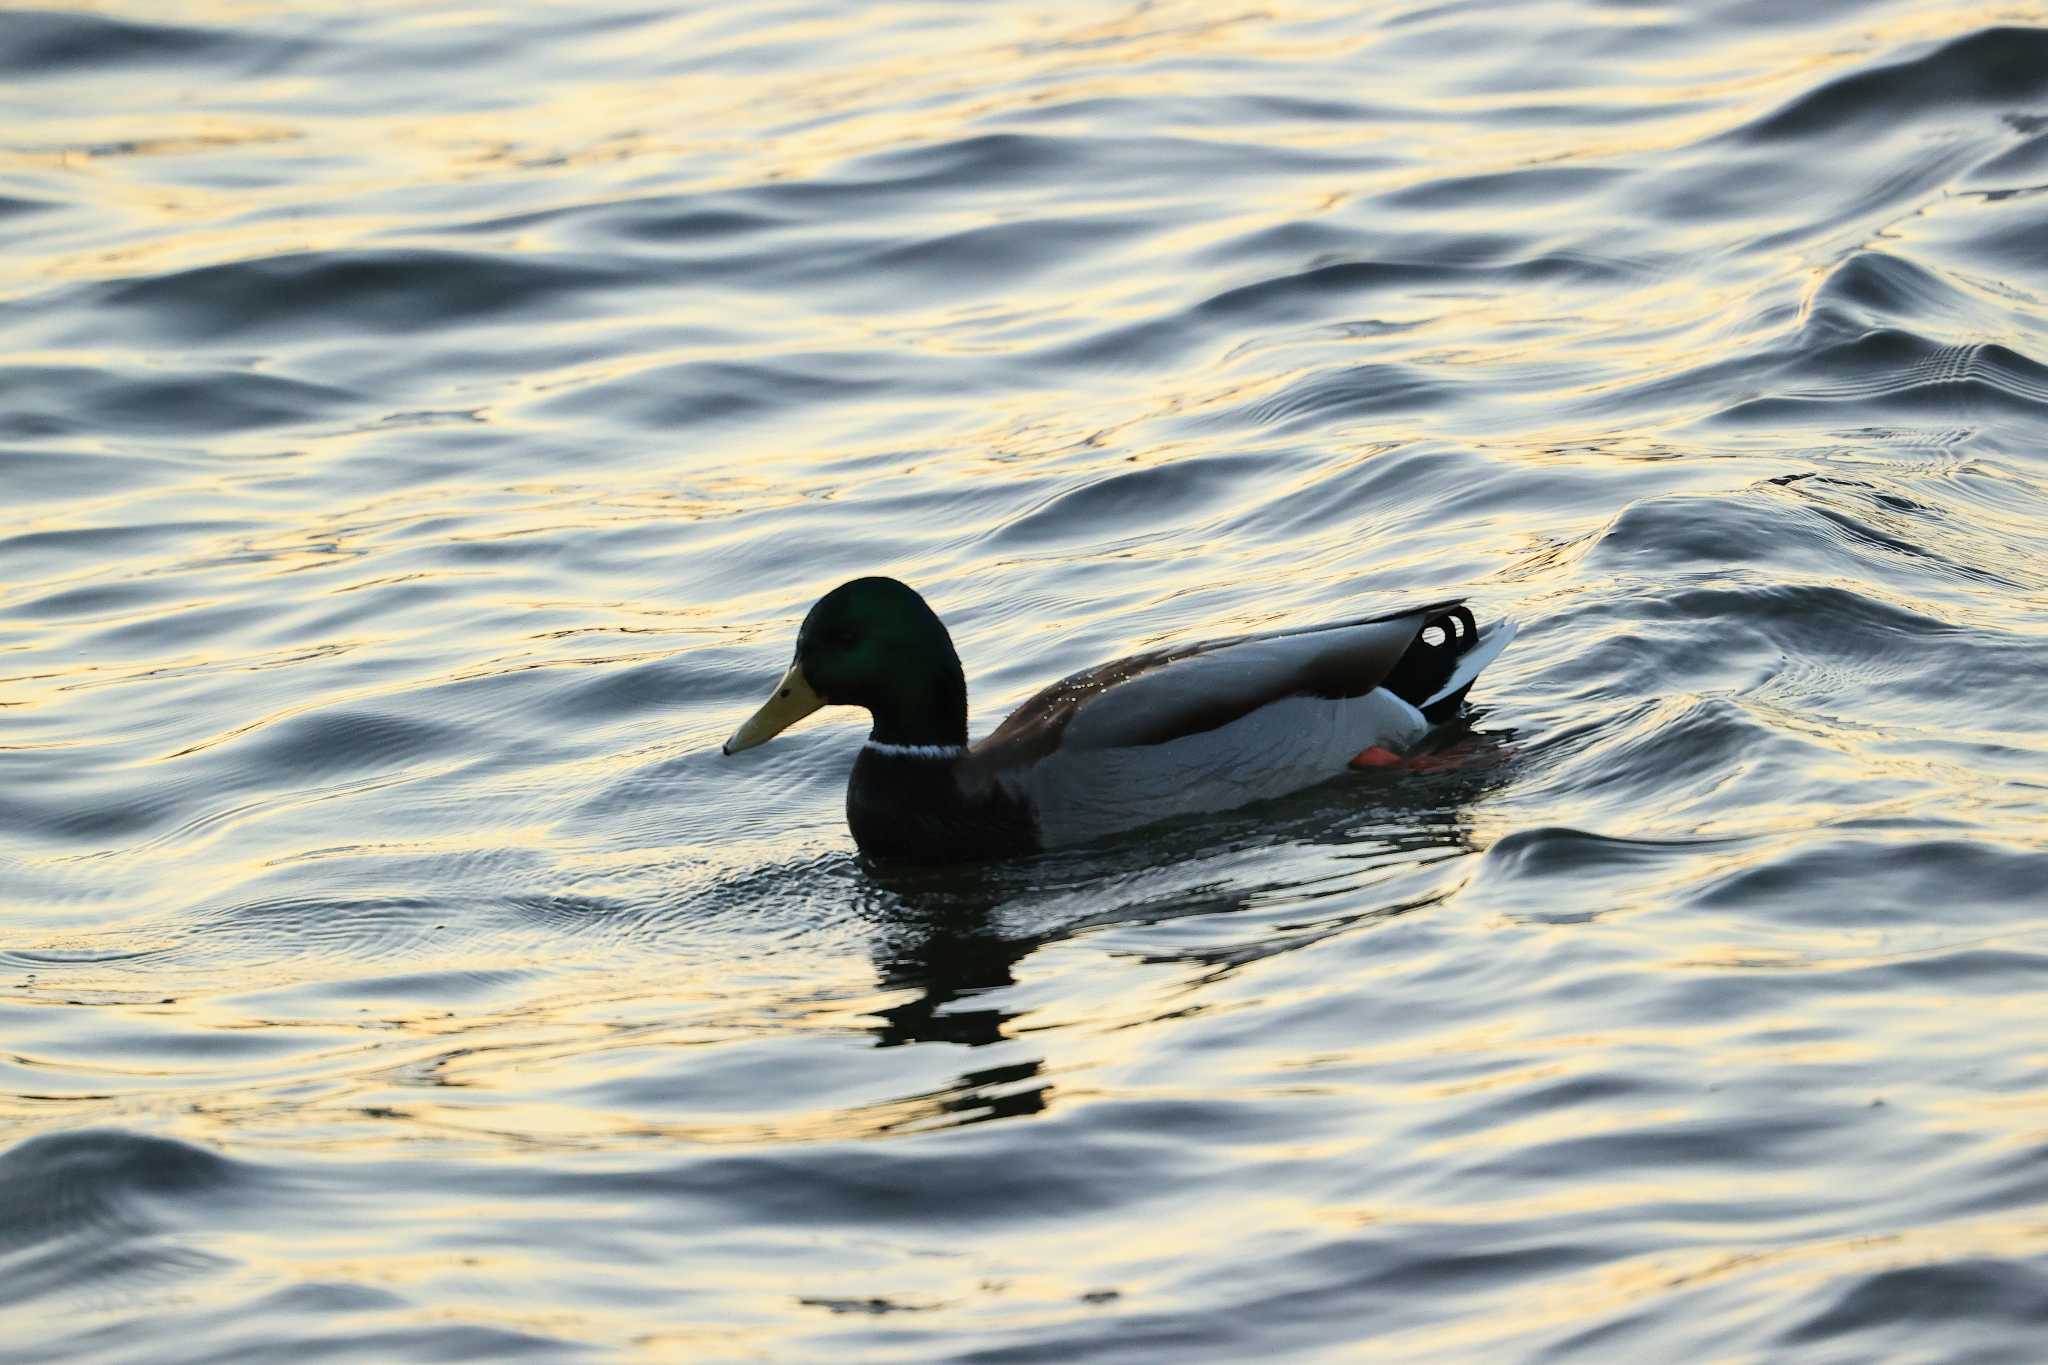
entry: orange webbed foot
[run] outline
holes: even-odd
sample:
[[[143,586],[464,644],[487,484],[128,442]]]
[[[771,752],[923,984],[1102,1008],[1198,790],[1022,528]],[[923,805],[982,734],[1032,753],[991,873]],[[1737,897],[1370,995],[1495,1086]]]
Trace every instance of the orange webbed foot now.
[[[1349,760],[1348,766],[1354,770],[1395,769],[1417,773],[1426,773],[1460,769],[1498,760],[1498,756],[1491,754],[1467,738],[1460,740],[1447,748],[1404,756],[1378,745],[1367,748]]]

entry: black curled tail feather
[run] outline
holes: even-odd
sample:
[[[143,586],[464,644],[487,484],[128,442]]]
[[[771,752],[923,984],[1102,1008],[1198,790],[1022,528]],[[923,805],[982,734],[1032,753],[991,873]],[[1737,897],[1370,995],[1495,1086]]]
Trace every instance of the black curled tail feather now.
[[[1471,683],[1427,705],[1423,704],[1449,681],[1460,657],[1469,652],[1479,637],[1473,613],[1461,603],[1435,610],[1428,615],[1419,634],[1381,685],[1419,709],[1428,721],[1437,725],[1456,716]]]

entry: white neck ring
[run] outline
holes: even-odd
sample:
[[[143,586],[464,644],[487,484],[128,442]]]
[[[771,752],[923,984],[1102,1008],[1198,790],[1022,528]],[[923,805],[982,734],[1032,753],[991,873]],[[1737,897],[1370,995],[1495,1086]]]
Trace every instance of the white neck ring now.
[[[884,756],[932,759],[950,759],[962,756],[965,752],[965,747],[960,745],[899,745],[871,739],[866,741],[865,748]]]

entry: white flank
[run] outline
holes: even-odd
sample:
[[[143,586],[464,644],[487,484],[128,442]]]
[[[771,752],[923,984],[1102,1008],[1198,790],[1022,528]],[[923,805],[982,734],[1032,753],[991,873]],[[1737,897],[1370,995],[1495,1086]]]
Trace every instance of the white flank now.
[[[1338,700],[1298,696],[1276,701],[1222,727],[1158,744],[1076,750],[1064,748],[1046,758],[1017,783],[1036,801],[1045,845],[1057,847],[1174,816],[1220,811],[1298,790],[1340,774],[1353,756],[1375,744],[1400,750],[1420,740],[1430,727],[1416,708],[1383,688],[1362,696]]]

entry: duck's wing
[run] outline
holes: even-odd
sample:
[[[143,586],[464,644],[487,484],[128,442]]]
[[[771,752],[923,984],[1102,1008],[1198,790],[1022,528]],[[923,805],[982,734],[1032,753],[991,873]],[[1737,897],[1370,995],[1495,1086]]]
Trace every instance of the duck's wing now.
[[[1467,630],[1471,619],[1459,598],[1368,618],[1177,646],[1127,657],[1065,678],[1032,697],[972,750],[976,762],[1000,768],[1028,764],[1056,750],[1078,751],[1153,745],[1224,726],[1270,703],[1298,695],[1333,699],[1365,695],[1390,679],[1426,627],[1449,613],[1462,616]]]

